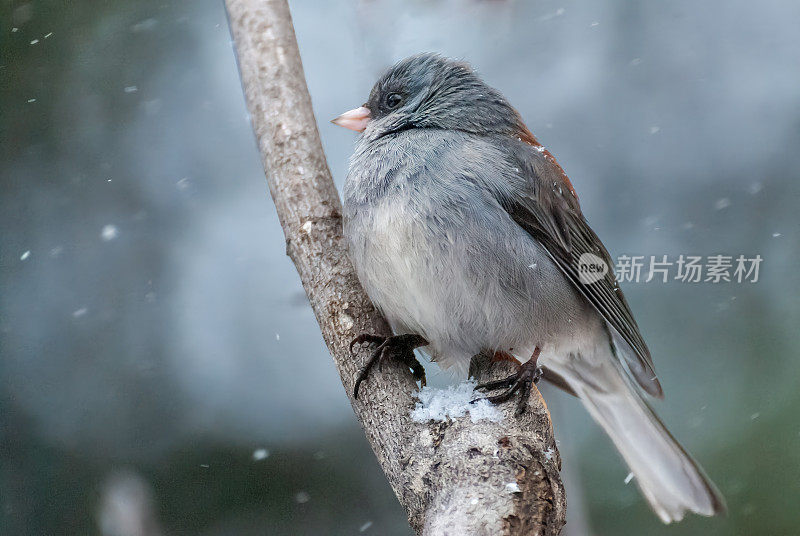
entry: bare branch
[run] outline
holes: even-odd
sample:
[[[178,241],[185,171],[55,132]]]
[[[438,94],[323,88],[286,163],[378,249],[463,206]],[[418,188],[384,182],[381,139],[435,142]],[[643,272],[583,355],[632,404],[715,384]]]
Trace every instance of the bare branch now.
[[[361,333],[391,334],[386,322],[370,303],[354,273],[341,232],[341,204],[323,153],[304,76],[288,7],[285,0],[226,0],[243,86],[271,192],[286,238],[287,252],[295,264],[355,412],[390,483],[418,534],[435,535],[558,535],[565,519],[564,491],[558,472],[560,464],[547,408],[536,388],[531,398],[530,411],[521,418],[513,417],[513,403],[501,408],[505,416],[501,423],[482,421],[473,424],[468,416],[446,422],[414,423],[410,417],[415,386],[409,372],[398,365],[385,365],[382,374],[372,374],[362,386],[359,400],[353,401],[351,392],[359,365],[368,357],[366,352],[351,357],[348,342]],[[485,359],[474,368],[482,377],[489,366]]]

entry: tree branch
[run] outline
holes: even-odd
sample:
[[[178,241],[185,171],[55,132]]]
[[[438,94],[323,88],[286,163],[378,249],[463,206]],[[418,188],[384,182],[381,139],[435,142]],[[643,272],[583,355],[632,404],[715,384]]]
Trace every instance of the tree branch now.
[[[519,419],[513,415],[514,404],[503,405],[504,421],[472,423],[469,416],[444,422],[414,423],[410,417],[415,386],[408,369],[388,363],[381,374],[372,373],[361,389],[359,401],[352,400],[352,389],[359,366],[367,357],[367,351],[351,356],[347,344],[357,335],[364,332],[390,335],[390,329],[361,288],[348,257],[341,229],[341,204],[323,152],[306,84],[289,11],[286,0],[226,0],[243,86],[271,192],[286,238],[287,252],[295,264],[327,344],[358,419],[398,499],[407,511],[409,522],[419,535],[557,535],[566,518],[564,492],[558,471],[560,464],[553,437],[549,414],[538,390],[533,389],[529,412]],[[475,361],[477,377],[488,376],[488,358]],[[492,372],[497,375],[510,372],[495,366]]]

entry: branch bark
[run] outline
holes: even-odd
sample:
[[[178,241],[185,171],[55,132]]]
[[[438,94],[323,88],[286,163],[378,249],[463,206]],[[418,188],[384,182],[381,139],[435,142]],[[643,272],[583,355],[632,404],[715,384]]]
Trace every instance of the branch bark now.
[[[390,335],[390,329],[361,288],[348,257],[341,229],[341,204],[324,155],[314,117],[288,7],[286,0],[225,0],[236,48],[243,88],[275,205],[285,234],[288,255],[293,260],[356,415],[415,532],[426,535],[558,535],[564,522],[566,509],[563,485],[558,472],[560,464],[547,408],[537,389],[533,389],[529,412],[519,419],[513,415],[514,404],[503,405],[504,421],[471,423],[469,416],[444,422],[415,423],[410,419],[415,385],[409,372],[398,365],[388,364],[381,374],[371,374],[361,389],[359,400],[352,400],[352,389],[359,365],[368,357],[366,351],[351,357],[347,344],[357,335],[364,332]],[[473,370],[479,379],[510,373],[502,367],[491,367],[488,358],[475,359]]]

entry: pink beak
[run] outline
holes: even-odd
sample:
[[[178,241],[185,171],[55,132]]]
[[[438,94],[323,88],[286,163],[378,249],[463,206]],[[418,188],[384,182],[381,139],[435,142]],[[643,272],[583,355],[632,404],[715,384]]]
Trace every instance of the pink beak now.
[[[358,132],[363,132],[371,118],[371,111],[364,106],[348,111],[331,121],[333,123],[339,126]]]

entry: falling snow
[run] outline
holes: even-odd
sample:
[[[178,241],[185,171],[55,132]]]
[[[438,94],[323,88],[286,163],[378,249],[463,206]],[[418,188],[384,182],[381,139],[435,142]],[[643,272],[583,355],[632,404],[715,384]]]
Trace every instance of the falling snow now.
[[[295,494],[294,499],[298,504],[303,504],[307,503],[310,499],[310,496],[308,492],[304,491],[300,491]]]
[[[359,528],[359,532],[362,533],[369,529],[371,526],[372,528],[373,522],[371,521],[367,521]]]
[[[634,477],[634,475],[631,471],[631,473],[628,473],[628,474],[624,480],[624,484],[629,484]]]
[[[20,261],[24,261],[28,258],[29,258],[31,253],[30,250],[26,250],[20,257]]]
[[[101,231],[101,237],[103,241],[110,241],[115,239],[119,235],[118,230],[116,226],[110,224],[104,226]]]
[[[560,16],[564,15],[566,9],[562,8],[558,8],[555,12],[544,15],[538,18],[537,20],[541,21],[545,21],[553,19]]]
[[[254,461],[261,461],[267,458],[270,454],[269,450],[268,450],[264,448],[258,448],[260,449],[256,449],[252,454],[252,457]]]
[[[135,33],[150,31],[154,29],[158,24],[157,20],[152,18],[148,18],[137,23],[131,26],[131,31]]]

